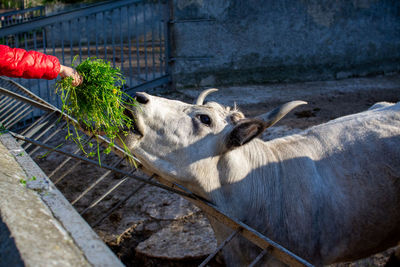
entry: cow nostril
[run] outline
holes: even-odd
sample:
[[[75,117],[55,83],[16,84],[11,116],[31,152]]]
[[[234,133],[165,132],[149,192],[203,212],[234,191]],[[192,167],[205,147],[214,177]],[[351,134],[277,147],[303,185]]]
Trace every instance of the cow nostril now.
[[[136,94],[134,97],[138,103],[139,102],[141,104],[147,104],[149,101],[148,97],[144,96],[146,95],[140,94]]]

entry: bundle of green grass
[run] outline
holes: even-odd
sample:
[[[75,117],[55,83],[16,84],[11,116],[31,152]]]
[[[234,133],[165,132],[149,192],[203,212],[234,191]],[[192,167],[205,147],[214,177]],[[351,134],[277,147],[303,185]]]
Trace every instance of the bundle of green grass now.
[[[62,103],[62,112],[76,119],[79,125],[91,132],[97,134],[105,134],[110,140],[110,146],[103,151],[108,154],[114,144],[114,140],[118,138],[124,146],[126,152],[129,152],[122,140],[120,134],[126,134],[133,124],[131,119],[124,114],[124,110],[130,106],[135,104],[135,100],[121,90],[125,82],[123,76],[118,68],[113,68],[110,63],[101,59],[93,58],[88,58],[76,66],[71,64],[83,78],[83,82],[78,87],[72,86],[73,79],[69,77],[57,82],[56,87],[56,92],[60,95]],[[81,147],[82,151],[90,156],[94,156],[94,152],[87,153],[83,148],[81,141],[82,139],[75,127],[75,134],[73,134],[68,125],[68,134],[65,139],[71,138]],[[100,158],[99,145],[97,145],[97,152]]]

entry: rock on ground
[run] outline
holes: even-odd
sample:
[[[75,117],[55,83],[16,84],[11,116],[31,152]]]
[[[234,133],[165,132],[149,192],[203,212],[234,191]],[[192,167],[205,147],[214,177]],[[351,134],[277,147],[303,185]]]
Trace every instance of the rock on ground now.
[[[208,221],[202,216],[197,215],[185,220],[179,220],[172,223],[154,234],[149,238],[139,244],[136,248],[136,253],[145,255],[145,256],[165,259],[180,260],[190,258],[197,258],[208,255],[216,249],[217,245],[213,232],[209,225]]]

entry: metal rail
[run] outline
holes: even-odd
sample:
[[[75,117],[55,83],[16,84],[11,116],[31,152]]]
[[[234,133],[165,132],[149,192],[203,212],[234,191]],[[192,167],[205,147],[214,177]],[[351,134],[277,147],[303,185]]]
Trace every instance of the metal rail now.
[[[129,199],[143,188],[146,184],[158,187],[180,195],[188,200],[197,206],[209,216],[229,227],[233,230],[232,234],[224,241],[219,245],[217,249],[205,259],[201,266],[206,266],[215,255],[230,242],[239,235],[245,238],[262,249],[262,251],[249,266],[253,266],[268,253],[285,263],[291,266],[312,266],[311,264],[257,231],[247,225],[236,219],[231,217],[214,205],[194,194],[182,186],[168,182],[161,177],[154,175],[147,179],[135,175],[136,169],[132,166],[132,171],[124,171],[117,168],[123,159],[130,156],[118,147],[114,148],[113,152],[121,158],[110,165],[104,164],[99,165],[98,161],[89,159],[77,149],[71,152],[53,146],[48,144],[54,132],[50,133],[51,130],[59,130],[61,125],[65,125],[64,123],[60,123],[57,128],[54,124],[54,118],[62,118],[66,121],[74,121],[73,119],[61,113],[61,111],[37,97],[26,97],[30,92],[26,92],[27,89],[10,81],[6,81],[14,91],[9,90],[3,87],[5,84],[0,88],[0,94],[4,98],[0,98],[0,102],[9,102],[7,98],[11,98],[19,103],[25,103],[30,106],[39,108],[47,112],[48,115],[42,116],[38,121],[34,123],[20,134],[14,132],[10,132],[15,138],[23,142],[26,149],[33,145],[35,146],[31,151],[40,147],[46,149],[51,153],[55,152],[66,156],[65,160],[53,170],[49,177],[54,177],[55,181],[62,179],[64,173],[57,177],[57,173],[72,160],[76,160],[76,166],[82,162],[101,168],[105,171],[85,188],[83,188],[81,193],[72,200],[72,204],[76,205],[82,198],[87,197],[90,191],[104,181],[108,177],[110,173],[117,173],[123,177],[114,183],[102,194],[91,201],[89,205],[79,212],[83,215],[95,207],[109,195],[116,192],[124,184],[129,180],[133,179],[139,182],[128,195],[125,196],[114,205],[102,212],[101,216],[92,224],[92,228],[98,225]],[[89,133],[85,133],[89,136],[84,145],[89,144],[93,138],[98,138],[103,143],[107,143],[108,140],[99,136],[94,136]],[[71,171],[74,167],[69,166],[67,171]],[[43,142],[38,140],[43,138]],[[4,115],[0,112],[0,116]]]
[[[200,267],[205,267],[217,254],[219,252],[234,238],[237,234],[239,234],[242,229],[240,228],[238,228],[238,229],[232,232],[224,241],[220,243],[216,250],[207,257],[199,266]]]
[[[71,153],[61,149],[56,148],[34,140],[16,133],[10,131],[10,133],[14,138],[39,146],[48,150],[60,153],[74,159],[88,163],[91,165],[97,166],[110,171],[121,174],[134,179],[140,182],[161,188],[168,191],[172,192],[191,199],[195,199],[196,198],[193,194],[184,192],[167,186],[160,183],[151,181],[131,174],[131,173],[123,171],[111,166],[103,164],[101,166],[97,161],[86,158],[86,157]]]
[[[35,7],[18,10],[2,13],[0,14],[1,26],[2,28],[5,27],[13,25],[18,24],[36,19],[39,17],[44,16],[45,11],[45,7],[43,6],[39,6]]]
[[[39,18],[18,24],[0,28],[0,43],[13,47],[22,48],[28,50],[33,50],[56,56],[63,65],[71,65],[75,56],[79,57],[75,65],[89,57],[96,57],[111,62],[112,66],[120,68],[126,80],[126,87],[132,93],[142,88],[162,86],[170,82],[168,70],[168,53],[167,32],[169,16],[167,0],[156,0],[152,1],[138,0],[120,0],[118,1],[109,1],[90,5],[86,7]],[[23,84],[38,96],[55,106],[60,107],[60,102],[51,89],[56,81],[32,80],[19,79],[18,82]]]

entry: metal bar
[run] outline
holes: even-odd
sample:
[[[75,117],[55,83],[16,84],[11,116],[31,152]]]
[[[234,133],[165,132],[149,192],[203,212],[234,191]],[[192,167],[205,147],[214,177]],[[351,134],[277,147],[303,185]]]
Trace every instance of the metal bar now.
[[[111,35],[112,48],[113,56],[113,66],[115,69],[115,56],[116,58],[115,52],[116,54],[115,45],[115,32],[116,31],[112,30]],[[115,29],[114,20],[115,10],[114,10],[110,12],[111,16],[111,25],[112,29]]]
[[[10,83],[20,92],[28,96],[34,100],[40,103],[49,107],[53,110],[57,110],[55,109],[57,108],[47,102],[41,98],[34,94],[29,90],[13,80],[4,78],[1,79],[5,80]]]
[[[144,51],[145,59],[145,80],[148,81],[148,69],[147,52],[147,41],[146,22],[146,12],[145,5],[143,5],[143,40]]]
[[[12,100],[13,99],[6,96],[1,96],[3,97],[1,101],[0,102],[0,108],[1,108],[8,103],[8,101]]]
[[[63,171],[62,175],[57,178],[54,182],[55,185],[62,181],[65,177],[69,174],[77,167],[81,164],[81,161],[78,160],[78,161],[74,163],[74,165],[69,168],[64,173]]]
[[[215,57],[210,55],[211,56],[205,55],[207,56],[197,56],[199,57],[191,56],[182,56],[170,57],[169,60],[171,62],[176,61],[180,59],[182,59],[190,61],[204,61],[209,60]]]
[[[54,111],[50,113],[47,113],[42,116],[37,120],[31,124],[28,128],[24,129],[24,131],[19,134],[24,135],[34,127],[38,124],[42,122],[43,120],[47,120],[51,115],[55,114],[55,111]]]
[[[97,179],[86,189],[76,198],[70,203],[73,205],[78,201],[92,189],[100,182],[110,174],[111,172],[112,171],[108,170],[101,176]],[[120,158],[117,162],[112,165],[112,167],[117,167],[124,159],[125,158]]]
[[[267,254],[268,250],[266,249],[262,251],[248,266],[249,267],[253,267]]]
[[[197,19],[193,19],[177,20],[170,20],[169,23],[172,24],[181,23],[185,23],[202,22],[212,22],[216,21],[216,19],[204,18],[199,18]]]
[[[73,46],[72,29],[72,20],[69,20],[68,23],[69,40],[70,48],[70,62],[72,65],[73,61],[73,56],[74,58],[73,51]]]
[[[134,8],[135,14],[135,23],[136,41],[136,52],[137,70],[137,76],[139,79],[141,71],[140,68],[140,58],[139,41],[140,33],[139,35],[138,17],[138,5],[135,5],[135,10]]]
[[[67,159],[66,159],[53,170],[48,176],[50,178],[67,163],[72,159],[71,157],[67,157]],[[73,153],[74,154],[78,154],[80,152],[80,148],[76,149]],[[93,137],[93,136],[91,137],[86,141],[85,142],[83,145],[86,145]]]
[[[28,106],[20,112],[13,118],[8,122],[3,125],[7,128],[11,127],[10,126],[10,125],[14,125],[15,123],[16,122],[22,118],[23,118],[26,113],[26,111],[30,109],[32,107]]]
[[[0,111],[1,114],[3,111],[8,109],[10,105],[14,104],[16,101],[15,99],[10,98],[5,104],[7,105],[3,107]],[[1,116],[3,116],[2,114]]]
[[[65,59],[64,44],[64,34],[61,34],[61,42],[62,58],[62,62],[64,66],[65,64]],[[59,23],[61,31],[63,31],[63,27],[64,23],[62,22],[60,22],[60,25]]]
[[[106,62],[107,60],[107,36],[106,19],[106,12],[102,12],[103,16],[103,29],[104,39],[103,37],[104,41],[104,50],[105,55],[104,58]]]
[[[0,15],[6,17],[11,16],[17,14],[23,14],[31,12],[38,10],[40,10],[44,9],[44,6],[36,6],[38,7],[26,8],[22,9],[13,11],[5,12],[6,13],[1,13]]]
[[[56,56],[55,48],[55,44],[54,27],[55,27],[53,23],[51,26],[51,40],[52,44],[53,56]],[[52,90],[48,90],[49,95],[48,102],[50,102],[50,99],[51,101],[53,94],[54,96],[54,91]]]
[[[5,109],[11,104],[13,104],[11,103],[16,101],[12,98],[5,96],[5,97],[0,105],[1,108],[0,113]]]
[[[154,16],[154,7],[155,7],[154,5],[150,7],[151,21],[151,38],[152,56],[152,77],[153,79],[156,77],[155,62],[155,55],[154,36],[155,19]]]
[[[127,9],[127,17],[128,25],[127,23],[128,37],[128,49],[129,67],[129,72],[128,70],[129,76],[129,85],[132,86],[133,86],[132,79],[133,81],[133,76],[132,61],[132,57],[131,52],[132,54],[131,43],[131,25],[131,20],[129,16],[129,8],[131,8],[131,6],[128,6]],[[136,34],[137,36],[137,33]]]
[[[8,116],[3,119],[2,119],[0,123],[3,124],[9,119],[22,109],[28,105],[24,104],[20,105],[18,102],[17,105],[16,105],[8,111],[7,110],[6,114],[10,111],[12,111]]]
[[[159,27],[158,32],[159,30],[159,68],[160,74],[162,77],[163,73],[163,58],[162,53],[163,49],[162,34],[163,23],[162,16],[162,6],[160,2],[158,1],[157,0],[158,8],[158,16],[157,16],[159,19],[158,23]]]
[[[19,119],[20,120],[16,120],[12,123],[8,125],[8,128],[12,129],[10,128],[12,127],[21,120],[30,114],[33,113],[34,110],[32,108],[29,112],[25,112]]]
[[[44,129],[45,130],[40,129],[40,133],[35,137],[36,140],[40,139],[43,135],[47,133],[51,128],[55,127],[54,122],[55,121],[50,122],[49,120],[46,124],[48,125],[49,123],[49,126]],[[23,149],[27,150],[30,146],[28,145]],[[30,153],[29,151],[29,155],[32,155],[33,154],[32,150]],[[45,124],[41,124],[44,126],[45,126]]]
[[[81,212],[79,213],[82,215],[83,215],[89,210],[94,207],[99,203],[106,197],[121,185],[126,182],[129,178],[125,177],[123,177],[123,179],[119,181],[113,186],[108,190],[101,196],[96,200],[93,202]],[[132,173],[137,170],[135,169]]]
[[[169,74],[169,64],[171,56],[170,52],[171,53],[169,45],[170,44],[172,43],[170,34],[173,24],[168,23],[171,17],[173,17],[174,16],[169,13],[173,12],[173,6],[172,8],[173,3],[170,1],[168,1],[165,8],[164,24],[165,30],[164,34],[165,52],[164,51],[165,57],[165,72]],[[171,7],[168,6],[171,5]]]
[[[46,30],[44,26],[42,29],[42,37],[43,53],[47,54],[46,53],[46,48],[47,44],[46,37]],[[45,93],[43,94],[49,96],[49,86],[49,82],[50,81],[46,80],[46,89],[47,89]],[[50,98],[49,97],[45,100],[50,100]],[[41,90],[40,88],[39,90]]]
[[[269,253],[275,257],[279,260],[291,266],[305,266],[309,267],[314,266],[290,251],[242,222],[230,217],[213,204],[205,202],[204,200],[201,200],[186,198],[206,213],[225,225],[235,230],[242,229],[241,235],[250,241],[254,244],[263,249],[267,249]],[[156,178],[165,185],[171,184],[160,177]]]
[[[61,34],[61,46],[62,60],[62,64],[65,65],[66,65],[65,60],[64,42],[64,34]],[[60,101],[61,101],[60,97],[57,96],[57,93],[56,95],[56,103],[57,107],[61,107],[61,105]],[[62,22],[59,23],[60,27],[60,29],[63,33],[64,32],[63,27],[64,23]]]
[[[171,81],[171,77],[168,75],[164,75],[164,76],[157,78],[151,81],[147,82],[141,84],[130,88],[126,90],[127,93],[131,95],[138,91],[145,91],[149,89],[155,88],[168,83]]]
[[[18,107],[20,104],[18,101],[14,100],[15,101],[8,102],[6,106],[3,107],[0,111],[0,120],[2,120],[8,116],[8,114],[12,113],[15,109],[18,109]]]
[[[0,32],[0,37],[14,34],[20,32],[28,32],[33,29],[43,27],[50,24],[57,23],[61,21],[65,21],[74,19],[78,17],[86,16],[97,13],[105,11],[110,10],[134,3],[138,3],[144,0],[123,0],[121,1],[110,1],[106,3],[102,3],[91,5],[86,7],[49,16],[40,19],[27,22],[16,25],[9,27],[2,28]]]
[[[51,31],[51,40],[52,44],[53,56],[56,56],[55,51],[55,42],[54,29],[54,25],[53,23],[50,27]]]
[[[90,20],[90,17],[88,16],[85,17],[86,30],[87,46],[88,53],[88,57],[90,57],[90,32],[89,25],[90,25],[92,24],[87,22]]]
[[[218,246],[216,250],[207,257],[199,266],[200,267],[205,267],[207,263],[213,259],[219,251],[227,245],[241,230],[241,228],[238,228],[238,229],[234,231]]]
[[[14,111],[16,108],[17,110],[20,103],[17,102],[14,104],[3,112],[2,114],[1,112],[0,119],[1,120],[8,117],[8,115]]]
[[[18,49],[19,45],[19,34],[14,34],[15,42],[15,47],[17,47]]]
[[[198,199],[200,198],[191,193],[184,192],[180,190],[175,189],[160,183],[151,181],[131,174],[131,173],[114,168],[105,164],[99,165],[98,162],[81,156],[76,155],[66,151],[44,144],[43,143],[21,135],[13,132],[9,133],[15,138],[26,141],[35,145],[40,146],[49,150],[57,152],[63,154],[72,158],[80,160],[85,162],[91,165],[97,166],[126,176],[134,179],[140,182],[155,186],[180,195],[187,197],[191,199]]]
[[[119,22],[120,36],[120,50],[121,64],[120,69],[123,74],[124,57],[124,46],[123,42],[122,25],[122,8],[119,8],[119,12],[120,18]]]
[[[46,143],[53,137],[58,133],[60,132],[62,128],[66,125],[66,122],[63,122],[61,126],[59,126],[56,130],[43,140],[43,143]],[[36,146],[30,153],[32,155],[38,150],[39,150],[40,147]]]
[[[29,51],[28,50],[27,38],[27,34],[25,31],[24,33],[24,46],[25,50]],[[31,79],[28,79],[28,86],[31,87]]]
[[[4,103],[10,100],[12,98],[10,98],[6,96],[2,96],[2,98],[0,102],[0,106],[3,106],[3,102]]]
[[[78,40],[79,56],[79,61],[82,62],[82,50],[81,33],[82,27],[80,27],[81,18],[77,18],[77,22],[78,32]]]
[[[106,212],[103,216],[92,225],[93,228],[97,226],[113,212],[118,208],[130,198],[134,195],[146,185],[144,183],[140,185],[127,196],[121,200],[116,204],[108,210]],[[146,180],[149,181],[154,178],[153,177],[153,176]]]
[[[27,103],[33,106],[37,107],[41,109],[50,112],[55,110],[53,109],[52,109],[46,105],[43,104],[36,101],[20,95],[6,89],[2,87],[0,87],[0,93],[4,94],[9,96]]]
[[[27,136],[31,138],[36,134],[39,133],[39,135],[35,138],[38,139],[49,130],[47,129],[53,127],[53,122],[49,120],[44,121],[44,122],[39,124],[28,133]],[[25,144],[27,145],[23,148],[26,150],[32,145],[30,144]],[[44,128],[47,127],[44,131],[42,129]]]
[[[98,45],[98,31],[97,26],[98,28],[97,24],[98,26],[97,22],[98,18],[98,14],[94,14],[95,24],[95,44],[96,54],[96,58],[100,57],[99,56]]]

